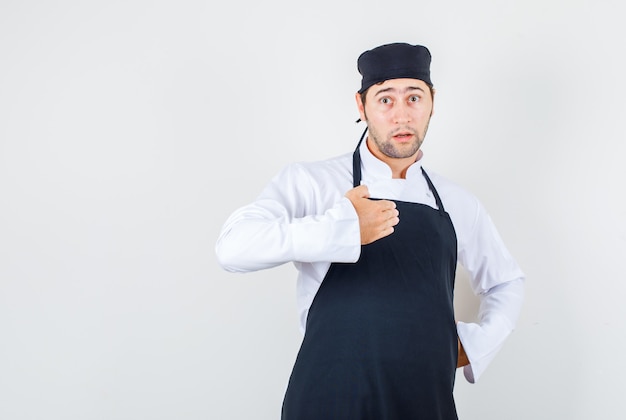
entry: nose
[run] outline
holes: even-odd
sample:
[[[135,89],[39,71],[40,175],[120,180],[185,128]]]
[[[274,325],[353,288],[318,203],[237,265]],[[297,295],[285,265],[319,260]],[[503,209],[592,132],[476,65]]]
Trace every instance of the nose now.
[[[405,124],[411,121],[411,116],[409,106],[402,102],[398,102],[394,108],[394,113],[393,117],[394,119],[394,123],[399,124]]]

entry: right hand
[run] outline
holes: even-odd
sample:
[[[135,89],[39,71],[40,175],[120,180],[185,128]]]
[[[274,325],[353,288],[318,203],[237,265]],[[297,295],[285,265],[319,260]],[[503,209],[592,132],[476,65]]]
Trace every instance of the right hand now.
[[[366,245],[391,234],[394,230],[394,226],[399,223],[398,212],[395,202],[387,200],[369,200],[370,195],[367,186],[361,185],[348,191],[345,195],[352,203],[358,215],[361,235],[361,244]]]

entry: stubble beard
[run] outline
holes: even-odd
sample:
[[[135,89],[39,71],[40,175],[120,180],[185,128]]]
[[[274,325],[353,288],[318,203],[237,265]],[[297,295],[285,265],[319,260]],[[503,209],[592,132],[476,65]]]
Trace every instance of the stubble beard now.
[[[369,136],[373,141],[381,152],[387,157],[401,159],[411,157],[417,153],[422,144],[428,129],[429,121],[428,121],[422,133],[420,133],[415,129],[408,127],[399,128],[387,134],[383,141],[382,136],[374,127],[369,127]],[[393,136],[400,132],[409,132],[414,136],[412,142],[404,147],[400,147],[393,141]]]

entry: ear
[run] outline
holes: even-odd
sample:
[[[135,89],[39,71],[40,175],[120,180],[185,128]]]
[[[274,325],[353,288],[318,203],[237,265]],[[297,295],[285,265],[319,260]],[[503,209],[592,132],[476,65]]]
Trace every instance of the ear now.
[[[355,98],[361,121],[367,121],[367,119],[365,115],[364,105],[361,98],[361,94],[358,92],[355,94]]]

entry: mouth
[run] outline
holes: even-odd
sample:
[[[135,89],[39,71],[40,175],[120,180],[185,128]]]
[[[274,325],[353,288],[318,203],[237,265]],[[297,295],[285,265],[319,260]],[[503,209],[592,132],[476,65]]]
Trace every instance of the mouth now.
[[[404,142],[412,138],[413,137],[413,133],[409,132],[400,132],[398,133],[393,135],[392,137],[396,140],[402,142]]]

